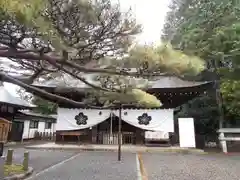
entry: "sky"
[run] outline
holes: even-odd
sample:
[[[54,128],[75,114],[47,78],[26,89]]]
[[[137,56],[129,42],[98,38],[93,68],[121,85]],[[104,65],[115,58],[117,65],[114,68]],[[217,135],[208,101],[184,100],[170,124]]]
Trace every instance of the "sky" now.
[[[160,43],[161,30],[163,27],[166,14],[168,10],[168,8],[169,0],[119,0],[121,5],[121,7],[124,11],[126,8],[126,10],[130,7],[131,7],[136,16],[137,22],[143,25],[143,31],[137,38],[138,42],[143,43]]]
[[[160,42],[161,31],[163,27],[166,14],[168,10],[168,8],[169,0],[116,0],[111,0],[120,2],[121,7],[122,11],[126,11],[131,7],[137,21],[137,23],[142,24],[143,28],[143,32],[136,37],[137,42],[141,43],[142,44],[148,44],[152,43],[155,44],[159,44]],[[7,83],[3,83],[6,88],[12,95],[17,97],[18,95],[16,92],[17,86]]]

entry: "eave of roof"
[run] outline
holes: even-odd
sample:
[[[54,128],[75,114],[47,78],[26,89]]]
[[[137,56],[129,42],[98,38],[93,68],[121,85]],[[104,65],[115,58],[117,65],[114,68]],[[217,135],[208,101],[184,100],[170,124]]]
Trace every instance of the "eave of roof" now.
[[[196,81],[189,81],[181,79],[177,77],[171,76],[163,76],[165,77],[160,77],[156,80],[151,82],[150,88],[153,89],[158,89],[169,88],[167,89],[174,88],[188,88],[195,87],[207,84],[212,83],[211,81],[200,82]]]
[[[56,121],[57,117],[57,115],[46,115],[38,113],[35,113],[31,111],[25,110],[20,110],[22,111],[18,111],[16,115],[16,118],[20,118],[25,116],[30,117],[40,118],[45,120],[47,121],[51,120],[52,121]]]
[[[211,81],[206,81],[202,82],[196,81],[190,81],[181,79],[177,77],[171,76],[159,76],[161,77],[156,77],[155,80],[149,81],[148,86],[146,89],[168,89],[185,88],[189,88],[196,87],[212,83]],[[32,85],[36,87],[48,89],[55,89],[55,91],[65,91],[70,90],[81,91],[81,89],[88,89],[88,90],[92,89],[92,88],[80,81],[71,77],[72,76],[63,76],[61,80],[61,78],[56,78],[58,79],[54,80],[53,79],[43,83],[33,83]],[[100,82],[95,81],[97,82],[90,82],[96,85]]]
[[[51,118],[56,119],[56,116],[58,115],[54,114],[45,115],[47,114],[36,113],[28,110],[20,110],[22,111],[18,111],[21,112],[23,114],[28,115],[40,117],[47,118]]]
[[[26,109],[35,107],[36,106],[32,105],[25,101],[19,98],[13,96],[6,90],[4,86],[0,86],[0,103],[5,104],[11,105],[17,107],[22,108],[26,108]]]

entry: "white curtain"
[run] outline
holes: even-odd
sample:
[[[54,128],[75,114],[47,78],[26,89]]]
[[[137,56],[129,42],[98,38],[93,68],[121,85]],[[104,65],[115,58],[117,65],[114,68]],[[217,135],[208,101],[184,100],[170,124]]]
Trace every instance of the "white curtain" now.
[[[74,109],[58,108],[58,113],[56,129],[57,131],[62,130],[77,130],[82,129],[89,128],[102,122],[109,118],[110,112],[110,110],[104,110],[86,109]],[[78,113],[83,113],[83,115],[87,116],[86,124],[84,124],[78,125],[76,120],[75,117],[76,116],[80,114]]]
[[[134,126],[145,130],[154,131],[173,132],[174,132],[174,116],[173,109],[159,109],[153,110],[149,109],[143,110],[144,109],[139,110],[133,109],[129,109],[127,110],[122,110],[122,120]],[[145,113],[150,119],[149,124],[139,124],[139,119],[137,119]],[[119,111],[114,111],[115,116],[119,116]]]
[[[150,109],[142,110],[132,109],[124,110],[123,108],[122,113],[122,120],[133,126],[146,130],[151,131],[153,131],[174,132],[174,130],[173,109],[166,109],[148,110]],[[89,128],[98,124],[104,121],[108,118],[110,117],[111,110],[106,110],[84,109],[74,109],[58,108],[58,113],[56,129],[57,131],[62,130],[75,130]],[[78,125],[75,116],[79,115],[79,113],[81,113],[86,116],[87,116],[86,124],[84,124]],[[144,124],[139,123],[139,117],[143,116],[144,112],[145,114],[148,119],[148,123]],[[112,111],[117,117],[119,114],[119,110],[114,110],[116,111]]]

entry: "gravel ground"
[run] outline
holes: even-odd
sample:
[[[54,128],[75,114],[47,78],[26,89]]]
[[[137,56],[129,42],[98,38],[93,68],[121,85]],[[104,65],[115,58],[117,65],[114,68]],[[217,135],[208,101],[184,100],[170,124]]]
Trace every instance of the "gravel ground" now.
[[[240,180],[240,170],[239,172],[240,164],[240,156],[211,155],[207,155],[173,154],[164,153],[162,154],[142,154],[143,161],[149,180],[209,180]]]
[[[128,153],[124,153],[121,163],[117,161],[117,153],[109,152],[80,152],[79,155],[68,161],[47,171],[36,176],[31,178],[33,180],[135,180],[137,179],[136,158],[135,154]]]

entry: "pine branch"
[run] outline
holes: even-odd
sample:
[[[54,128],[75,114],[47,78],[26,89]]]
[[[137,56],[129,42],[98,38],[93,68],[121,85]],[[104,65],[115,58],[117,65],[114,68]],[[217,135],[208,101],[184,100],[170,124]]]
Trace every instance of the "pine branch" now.
[[[82,107],[86,108],[103,109],[113,108],[116,106],[101,107],[93,106],[85,104],[84,103],[75,101],[68,98],[67,98],[57,95],[50,93],[47,92],[31,85],[29,85],[15,78],[1,72],[0,73],[0,78],[3,79],[4,79],[9,82],[19,86],[23,88],[28,92],[35,94],[39,96],[47,99],[52,101],[53,102],[60,102],[69,104],[74,106],[75,107],[84,108]]]
[[[17,59],[22,59],[32,61],[36,61],[45,60],[55,67],[61,67],[61,65],[65,65],[71,68],[73,68],[79,71],[79,72],[92,73],[100,73],[116,75],[131,76],[135,76],[140,77],[138,76],[145,77],[150,77],[154,74],[150,73],[128,72],[127,71],[115,70],[113,70],[97,68],[87,68],[83,66],[77,64],[67,60],[65,61],[62,56],[52,55],[50,53],[46,54],[40,55],[40,53],[35,53],[34,51],[26,50],[27,52],[28,53],[24,52],[24,53],[18,50],[14,50],[9,48],[9,49],[0,50],[0,57],[12,58]],[[167,76],[172,75],[169,73],[157,73],[153,76]]]

